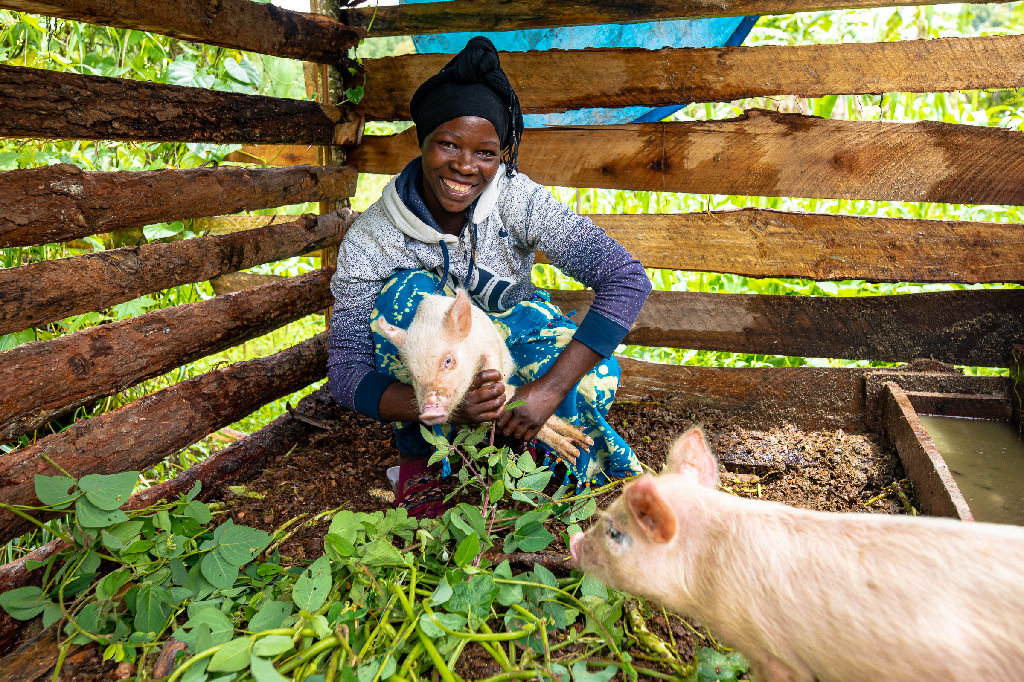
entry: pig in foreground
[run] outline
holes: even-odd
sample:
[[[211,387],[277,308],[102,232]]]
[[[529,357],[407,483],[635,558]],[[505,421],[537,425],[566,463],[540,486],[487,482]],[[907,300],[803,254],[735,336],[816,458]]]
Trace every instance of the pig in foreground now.
[[[632,592],[699,620],[749,659],[755,680],[1010,680],[1024,677],[1024,528],[947,519],[813,512],[771,502],[743,499],[717,490],[717,464],[700,429],[692,429],[675,441],[663,474],[640,476],[587,532],[574,534],[569,544],[575,564],[614,588]]]
[[[510,400],[514,392],[507,380],[516,370],[515,363],[497,329],[484,312],[472,304],[465,290],[460,289],[454,299],[443,295],[429,295],[423,298],[408,329],[403,330],[380,318],[377,326],[400,351],[402,359],[411,375],[422,423],[432,425],[447,422],[453,410],[460,404],[476,374],[485,369],[498,369],[502,376],[506,400]],[[537,435],[539,439],[572,463],[576,461],[579,447],[586,449],[593,445],[593,440],[571,424],[553,415]]]

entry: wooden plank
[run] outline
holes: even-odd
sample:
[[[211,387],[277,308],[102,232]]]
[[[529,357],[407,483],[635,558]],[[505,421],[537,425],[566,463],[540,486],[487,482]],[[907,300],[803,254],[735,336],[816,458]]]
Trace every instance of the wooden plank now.
[[[615,399],[622,401],[659,401],[671,396],[678,407],[707,408],[717,409],[763,427],[791,422],[800,428],[864,430],[864,378],[871,370],[858,368],[815,368],[807,367],[719,368],[652,363],[618,356],[623,375]]]
[[[251,163],[268,166],[311,165],[320,165],[316,147],[308,145],[243,145],[241,149],[231,153],[225,158],[226,162]]]
[[[187,283],[204,281],[216,276],[320,249],[326,244],[339,242],[346,228],[355,219],[355,214],[346,210],[318,216],[303,216],[294,221],[250,231],[215,237],[201,237],[168,243],[146,244],[0,270],[0,335],[40,325],[72,315],[99,310],[152,292]]]
[[[914,410],[918,414],[1004,421],[1009,421],[1012,413],[1010,400],[1006,396],[929,392],[909,392],[905,392]]]
[[[40,440],[33,446],[12,452],[0,459],[0,498],[9,504],[38,505],[33,482],[35,474],[56,475],[58,471],[51,462],[58,464],[76,478],[89,474],[109,474],[132,470],[145,470],[214,431],[238,420],[266,403],[287,395],[326,376],[326,332],[269,357],[234,364],[224,369],[210,372],[146,396],[110,413],[77,422],[66,430]],[[30,523],[6,511],[0,513],[0,541],[5,543],[31,529]]]
[[[1024,288],[855,297],[829,297],[726,294],[653,291],[624,343],[641,345],[807,357],[863,359],[894,362],[928,358],[959,365],[1009,367],[1011,345],[1024,342]],[[592,291],[550,291],[553,302],[565,311],[577,310],[574,319],[581,322],[593,297]]]
[[[288,58],[327,63],[344,62],[346,49],[357,45],[366,34],[364,28],[347,26],[320,15],[290,11],[271,4],[264,4],[243,0],[178,0],[171,2],[159,0],[0,0],[1,8],[120,28],[141,30],[185,40]]]
[[[355,144],[361,135],[362,120],[351,106],[340,107],[314,102],[216,91],[196,88],[4,65],[0,65],[0,137],[234,143],[254,143]]]
[[[516,89],[524,113],[544,113],[591,107],[659,106],[693,102],[733,101],[745,98],[790,95],[814,97],[836,94],[903,92],[944,92],[968,89],[1024,87],[1024,37],[1015,35],[832,45],[728,47],[647,50],[624,48],[501,53],[502,66]],[[452,55],[411,54],[366,60],[366,95],[361,102],[368,120],[409,120],[409,103],[416,88],[445,65]]]
[[[825,10],[899,6],[907,4],[924,5],[940,4],[942,0],[923,0],[911,3],[886,0],[639,0],[628,2],[617,0],[571,0],[567,2],[551,2],[547,0],[504,0],[493,2],[455,0],[455,2],[436,2],[353,8],[346,11],[341,18],[347,24],[372,28],[372,36],[410,35],[455,32],[478,32],[613,23],[632,23],[662,20],[754,15],[766,15]]]
[[[299,277],[290,278],[231,296],[217,296],[208,300],[154,311],[138,317],[104,325],[54,339],[24,344],[0,354],[0,373],[25,378],[19,381],[0,382],[0,443],[36,429],[63,414],[181,366],[259,336],[323,308],[332,300],[328,285],[333,271],[322,270]]]
[[[905,471],[913,486],[915,500],[923,512],[930,515],[951,517],[966,521],[974,521],[973,516],[949,469],[928,433],[918,418],[907,396],[899,386],[890,382],[883,408],[883,421],[886,434],[896,448]]]
[[[1024,224],[901,219],[801,213],[756,209],[676,214],[596,215],[588,216],[648,267],[709,272],[722,272],[761,278],[788,277],[822,280],[861,279],[878,282],[1024,283]]]
[[[267,275],[244,272],[236,272],[213,278],[209,281],[216,295],[220,295],[242,291],[286,278],[279,275]],[[326,303],[331,303],[333,299],[328,299]]]
[[[94,234],[140,227],[154,223],[289,205],[330,198],[350,197],[356,192],[357,172],[351,167],[296,166],[283,169],[256,169],[232,167],[145,171],[87,172],[70,163],[38,168],[0,172],[0,247],[25,246],[66,241]],[[262,217],[265,223],[272,218]]]
[[[527,130],[519,155],[521,169],[537,182],[549,185],[701,193],[993,204],[1024,204],[1024,132],[936,122],[895,123],[833,120],[753,109],[735,120],[567,127]],[[369,137],[348,155],[348,162],[363,172],[394,174],[419,153],[414,128],[394,136]]]

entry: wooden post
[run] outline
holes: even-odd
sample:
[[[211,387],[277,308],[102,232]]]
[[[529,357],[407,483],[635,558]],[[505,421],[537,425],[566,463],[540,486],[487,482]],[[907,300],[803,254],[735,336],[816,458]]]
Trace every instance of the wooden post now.
[[[337,67],[321,64],[315,66],[317,92],[321,103],[334,104],[345,101],[345,74],[340,73]],[[347,151],[346,147],[321,145],[317,147],[318,159],[324,166],[342,166],[346,164]],[[338,0],[311,0],[311,8],[313,12],[325,15],[334,20],[340,20],[346,3]],[[338,244],[320,250],[321,268],[335,269],[339,249]],[[328,200],[320,202],[319,207],[321,214],[326,213],[342,208],[350,208],[350,202],[347,197],[339,201]],[[328,306],[324,311],[325,325],[329,329],[333,306]],[[359,145],[361,137],[361,126],[360,132],[354,144]]]

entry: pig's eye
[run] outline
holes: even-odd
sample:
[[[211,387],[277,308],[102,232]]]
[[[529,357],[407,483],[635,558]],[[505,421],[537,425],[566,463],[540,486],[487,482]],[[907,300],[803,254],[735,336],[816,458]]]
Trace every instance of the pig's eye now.
[[[443,362],[443,368],[448,369],[452,368],[455,363],[454,357],[450,355],[445,355]]]
[[[610,539],[617,542],[621,542],[623,534],[622,532],[613,527],[609,527],[608,531],[608,535]]]

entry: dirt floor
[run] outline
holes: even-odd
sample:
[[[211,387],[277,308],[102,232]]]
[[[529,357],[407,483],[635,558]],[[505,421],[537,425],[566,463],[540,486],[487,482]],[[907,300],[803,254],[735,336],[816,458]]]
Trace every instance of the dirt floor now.
[[[656,471],[662,467],[669,444],[694,423],[703,426],[713,449],[723,465],[722,487],[737,494],[788,503],[809,509],[846,512],[902,513],[909,501],[900,502],[898,483],[904,476],[896,454],[870,435],[828,431],[805,431],[791,425],[762,429],[747,420],[710,410],[696,412],[683,408],[671,398],[615,405],[608,418],[636,451],[643,464]],[[272,531],[296,516],[314,514],[341,506],[354,511],[372,511],[389,507],[394,498],[384,472],[397,458],[390,428],[353,413],[346,413],[337,424],[265,468],[259,476],[240,487],[222,490],[225,511],[238,523]],[[681,656],[690,659],[698,647],[712,645],[712,638],[699,624],[672,617],[654,616],[652,631],[666,641],[674,641]],[[282,556],[295,563],[306,563],[323,553],[322,538],[329,524],[329,516],[318,523],[300,527],[280,548]],[[60,679],[89,680],[123,679],[130,672],[99,662],[93,646],[67,661]],[[496,673],[489,655],[466,648],[457,672],[466,679],[480,679]],[[556,561],[568,558],[567,548],[559,548],[550,553]],[[25,633],[26,638],[45,637],[35,626]],[[45,666],[38,660],[20,671]],[[617,492],[601,501],[602,506],[612,502]],[[17,679],[37,679],[16,674]]]
[[[735,493],[823,511],[901,513],[903,509],[892,491],[864,507],[903,475],[897,455],[882,447],[872,435],[845,433],[841,431],[804,431],[789,425],[764,430],[751,428],[749,421],[709,410],[698,413],[676,407],[672,398],[615,405],[608,419],[634,448],[643,464],[656,471],[661,469],[670,443],[691,425],[700,424],[705,430],[712,448],[724,466],[721,485]],[[372,511],[388,507],[394,498],[384,472],[397,458],[390,427],[348,412],[337,427],[314,438],[312,443],[296,450],[245,485],[245,493],[235,496],[228,492],[229,507],[236,522],[271,531],[293,517],[341,506],[354,511]],[[322,537],[330,522],[326,520],[300,531],[281,547],[281,554],[300,562],[309,561],[322,553]]]

